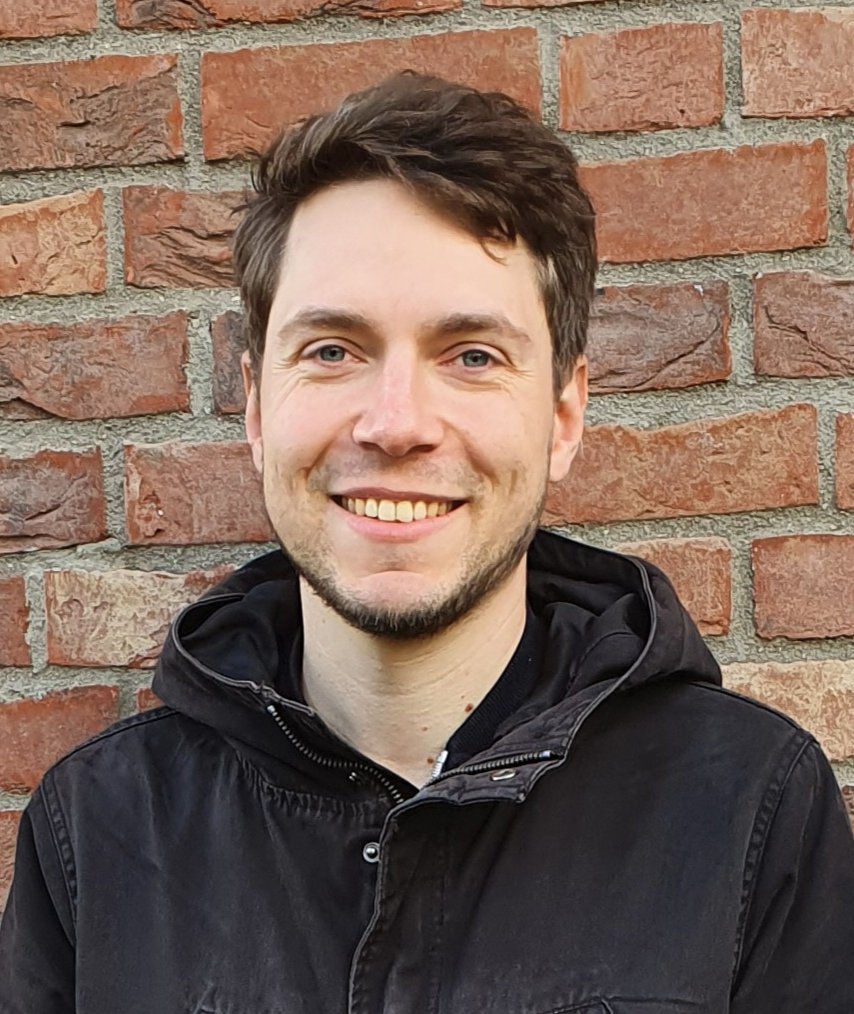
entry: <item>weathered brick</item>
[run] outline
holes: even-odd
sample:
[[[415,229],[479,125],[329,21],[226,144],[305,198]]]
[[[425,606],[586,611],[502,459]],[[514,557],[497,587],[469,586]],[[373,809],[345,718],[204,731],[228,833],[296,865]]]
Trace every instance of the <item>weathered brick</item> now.
[[[854,830],[854,786],[844,786],[842,789],[842,794],[852,826]]]
[[[24,579],[18,575],[0,579],[0,666],[26,666],[30,664],[30,651],[26,639],[29,618]]]
[[[681,538],[652,540],[622,544],[617,548],[620,552],[639,557],[662,569],[671,580],[681,600],[704,636],[728,634],[731,618],[731,548],[723,538]]]
[[[120,666],[143,668],[154,666],[172,619],[179,610],[221,581],[233,568],[224,566],[211,570],[183,574],[125,570],[105,571],[48,571],[45,575],[45,601],[47,621],[47,653],[49,663],[65,666]]]
[[[34,293],[53,295],[102,292],[106,284],[106,256],[102,191],[98,190],[45,198],[26,203],[0,206],[0,297]]]
[[[211,324],[211,333],[214,359],[213,378],[213,397],[216,411],[222,413],[242,413],[245,409],[246,401],[239,358],[245,346],[242,315],[233,311],[227,311],[214,319]]]
[[[116,0],[116,20],[120,27],[135,29],[189,29],[219,27],[238,22],[261,23],[280,23],[320,14],[350,14],[371,18],[388,17],[411,14],[427,14],[456,9],[461,6],[461,0],[358,0],[354,3],[349,0],[270,0],[262,4],[254,0],[193,0],[192,4],[183,0]]]
[[[52,417],[68,419],[84,419],[140,415],[189,409],[189,398],[184,370],[187,357],[187,315],[179,311],[160,317],[133,315],[117,320],[100,320],[66,324],[0,324],[0,418],[25,419]]]
[[[177,91],[177,62],[173,55],[106,56],[80,61],[0,67],[0,118],[16,143],[0,145],[0,170],[140,164],[175,160],[183,155],[181,107]]]
[[[634,28],[562,38],[560,61],[560,125],[562,129],[589,132],[658,129],[707,125],[717,122],[722,117],[724,98],[722,29],[720,24],[667,23],[641,28]]]
[[[12,879],[18,828],[22,811],[8,811],[0,811],[0,913],[4,910]]]
[[[640,430],[622,426],[600,426],[591,428],[566,480],[551,487],[543,519],[546,525],[732,513],[818,503],[817,445],[817,413],[812,405],[794,405],[778,411],[754,412],[732,417],[705,419],[660,429]]]
[[[728,340],[729,312],[728,286],[722,282],[686,283],[672,285],[610,286],[601,290],[592,307],[588,351],[591,393],[607,393],[679,388],[725,380],[732,370]]]
[[[200,544],[220,542],[256,542],[269,540],[273,536],[264,510],[261,481],[252,463],[248,447],[244,442],[198,444],[172,442],[163,444],[125,446],[125,507],[129,541],[133,544]]]
[[[365,87],[404,67],[427,72],[486,89],[508,92],[538,114],[540,106],[540,88],[537,33],[534,29],[523,28],[508,30],[476,31],[342,43],[255,49],[203,54],[201,68],[204,153],[207,159],[223,159],[263,150],[280,128],[311,112],[333,105],[349,93]]]
[[[696,257],[802,248],[824,244],[827,234],[826,158],[824,142],[792,143],[740,147],[734,150],[710,149],[668,156],[582,166],[580,176],[597,209],[597,236],[601,261],[616,263],[684,259]]]
[[[741,35],[744,102],[742,111],[745,116],[786,117],[805,117],[846,115],[854,112],[854,12],[838,6],[798,10],[753,9],[742,13]]]
[[[757,276],[754,281],[754,363],[757,374],[779,377],[811,377],[854,376],[854,278],[836,278],[808,271],[774,273]]]
[[[88,33],[97,26],[97,0],[39,0],[35,2],[23,2],[19,0],[0,0],[0,39],[22,39]]]
[[[795,535],[758,539],[751,544],[754,581],[755,624],[758,635],[763,638],[784,637],[793,639],[834,637],[854,634],[854,536],[836,535]]]
[[[854,710],[854,666],[850,661],[827,660],[795,663],[761,663],[741,662],[722,666],[724,686],[759,700],[786,714],[816,736],[831,760],[842,761],[854,758],[854,724],[850,721]]]
[[[139,287],[221,287],[234,285],[229,241],[238,221],[235,211],[244,198],[240,192],[217,193],[177,191],[158,186],[133,186],[123,190],[123,209],[125,232],[125,275],[127,283]]]
[[[43,548],[52,548],[96,541],[106,536],[104,492],[100,451],[96,449],[81,453],[44,450],[27,457],[15,458],[0,456],[0,554]]]
[[[7,791],[32,791],[47,768],[76,745],[91,737],[118,719],[118,690],[113,686],[88,686],[49,693],[40,699],[28,698],[0,704],[0,789]]]
[[[162,706],[163,702],[156,696],[151,688],[147,687],[138,690],[135,696],[137,711],[145,711]]]
[[[836,503],[839,508],[845,510],[854,510],[854,414],[837,415],[836,424],[835,465],[836,485]]]

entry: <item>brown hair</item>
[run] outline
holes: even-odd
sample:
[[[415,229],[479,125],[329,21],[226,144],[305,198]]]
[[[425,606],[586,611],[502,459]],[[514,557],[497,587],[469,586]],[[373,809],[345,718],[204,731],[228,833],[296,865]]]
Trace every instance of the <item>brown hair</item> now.
[[[524,241],[539,265],[543,303],[552,339],[555,388],[558,392],[585,345],[595,272],[594,212],[577,179],[577,160],[559,138],[535,120],[513,98],[406,71],[345,99],[335,110],[306,118],[284,132],[261,157],[252,177],[255,194],[248,202],[234,239],[235,269],[245,310],[246,339],[253,370],[258,376],[268,322],[290,223],[299,204],[313,193],[331,184],[379,177],[397,180],[480,240]]]

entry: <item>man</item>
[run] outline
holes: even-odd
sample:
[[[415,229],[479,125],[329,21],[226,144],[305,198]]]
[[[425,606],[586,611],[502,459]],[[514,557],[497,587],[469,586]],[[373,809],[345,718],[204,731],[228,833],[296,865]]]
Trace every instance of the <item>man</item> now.
[[[831,771],[813,739],[780,714],[721,690],[719,670],[662,574],[641,562],[536,531],[548,482],[564,478],[581,441],[586,392],[584,341],[594,274],[593,217],[567,148],[509,99],[414,75],[400,75],[287,132],[263,158],[236,242],[236,265],[247,316],[246,431],[270,517],[284,550],[252,562],[175,619],[153,685],[167,707],[127,720],[75,751],[49,772],[26,812],[0,951],[3,1014],[202,1012],[210,1014],[559,1014],[852,1014],[854,987],[848,966],[854,937],[854,847]]]

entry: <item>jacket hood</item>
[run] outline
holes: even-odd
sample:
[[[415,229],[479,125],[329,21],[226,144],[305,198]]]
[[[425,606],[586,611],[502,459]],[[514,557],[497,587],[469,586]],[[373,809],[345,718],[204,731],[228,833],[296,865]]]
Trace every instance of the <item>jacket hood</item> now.
[[[645,562],[540,530],[528,552],[528,604],[546,627],[543,673],[532,696],[501,728],[492,750],[500,754],[531,750],[563,755],[582,720],[608,696],[665,679],[683,678],[721,684],[720,669],[663,572]],[[281,678],[287,667],[301,666],[302,636],[299,582],[292,564],[280,550],[248,562],[200,600],[184,609],[173,623],[155,673],[153,689],[164,703],[225,735],[279,758],[293,763],[293,747],[270,712],[282,713],[300,736],[308,736],[315,745],[352,757],[352,751],[332,736],[309,706],[282,692],[288,681]]]

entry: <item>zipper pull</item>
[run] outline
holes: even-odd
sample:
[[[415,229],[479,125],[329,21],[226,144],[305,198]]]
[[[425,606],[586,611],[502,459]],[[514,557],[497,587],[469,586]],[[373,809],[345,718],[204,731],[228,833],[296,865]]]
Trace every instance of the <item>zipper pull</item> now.
[[[447,749],[443,749],[438,755],[431,771],[430,780],[432,780],[440,776],[448,757],[448,753]]]

